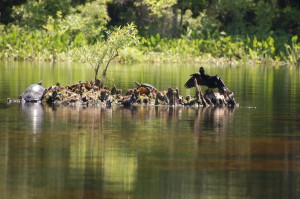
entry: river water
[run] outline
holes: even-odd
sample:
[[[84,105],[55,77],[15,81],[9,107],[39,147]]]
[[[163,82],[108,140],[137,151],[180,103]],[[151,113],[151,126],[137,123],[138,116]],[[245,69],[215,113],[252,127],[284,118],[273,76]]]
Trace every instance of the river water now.
[[[221,76],[227,87],[235,93],[235,98],[241,107],[233,109],[221,108],[167,107],[143,106],[136,106],[129,108],[115,106],[109,109],[97,107],[55,107],[37,104],[6,104],[6,98],[17,98],[31,84],[42,80],[45,88],[58,82],[62,85],[93,79],[93,71],[88,65],[69,63],[0,62],[0,198],[11,199],[54,198],[60,199],[99,198],[119,199],[127,198],[172,199],[193,198],[214,199],[251,198],[255,199],[300,198],[300,73],[299,68],[287,66],[205,66],[207,73]],[[198,71],[199,65],[179,64],[164,64],[124,65],[114,64],[109,70],[107,83],[110,87],[114,84],[124,90],[135,87],[134,81],[151,83],[161,90],[177,86],[183,96],[195,94],[193,89],[188,90],[183,86],[190,74]]]

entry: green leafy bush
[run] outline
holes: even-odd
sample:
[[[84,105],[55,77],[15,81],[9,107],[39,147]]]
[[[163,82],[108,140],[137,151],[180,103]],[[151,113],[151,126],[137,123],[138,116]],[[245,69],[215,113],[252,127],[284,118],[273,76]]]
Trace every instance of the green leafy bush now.
[[[106,74],[111,60],[112,60],[119,55],[119,50],[124,48],[133,44],[137,44],[138,42],[137,30],[135,24],[128,24],[127,26],[115,28],[113,32],[108,32],[108,38],[103,41],[99,41],[93,45],[84,45],[81,47],[74,50],[74,56],[81,62],[88,62],[94,70],[95,74],[95,80],[97,79],[99,70],[102,69],[102,81],[106,76]]]

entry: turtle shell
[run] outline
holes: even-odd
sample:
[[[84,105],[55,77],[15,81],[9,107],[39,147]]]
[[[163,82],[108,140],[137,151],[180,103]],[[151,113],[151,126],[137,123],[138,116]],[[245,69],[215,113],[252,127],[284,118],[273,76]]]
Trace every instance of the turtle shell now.
[[[143,83],[142,85],[141,83],[141,87],[143,87],[151,89],[157,89],[152,85],[147,83]]]
[[[142,83],[142,84],[138,82],[135,82],[138,87],[149,88],[149,89],[153,89],[157,90],[153,85],[146,83]]]
[[[38,84],[33,84],[29,86],[22,95],[22,99],[23,99],[27,102],[33,102],[41,100],[44,94],[45,88]]]
[[[150,94],[150,89],[149,88],[142,87],[138,88],[138,89],[141,95],[143,94],[148,95]]]

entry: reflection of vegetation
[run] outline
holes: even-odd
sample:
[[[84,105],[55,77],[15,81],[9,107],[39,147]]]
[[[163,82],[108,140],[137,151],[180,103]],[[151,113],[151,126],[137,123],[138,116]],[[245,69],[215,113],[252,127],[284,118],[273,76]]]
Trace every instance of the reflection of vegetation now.
[[[97,134],[94,135],[94,139],[90,139],[90,132],[80,131],[79,134],[72,134],[70,142],[69,167],[72,169],[78,169],[82,172],[95,172],[97,177],[97,181],[102,181],[101,186],[105,191],[110,192],[116,191],[117,192],[123,192],[128,193],[133,191],[135,185],[136,179],[137,160],[135,155],[132,154],[125,148],[120,147],[116,142],[115,144],[115,139],[105,139],[104,141],[104,136]],[[100,186],[98,184],[92,186]],[[76,120],[74,116],[73,121]],[[97,188],[101,187],[94,187]]]
[[[4,188],[0,195],[4,198],[33,198],[39,196],[43,198],[92,198],[124,198],[124,196],[138,198],[145,195],[149,198],[185,198],[188,194],[188,198],[222,198],[230,190],[230,198],[249,197],[248,187],[252,188],[250,195],[258,199],[267,189],[291,189],[289,182],[282,188],[282,178],[284,173],[285,182],[292,181],[299,176],[293,177],[294,171],[299,170],[293,158],[287,158],[297,153],[298,140],[292,138],[290,130],[285,127],[279,127],[280,137],[270,137],[265,134],[273,130],[268,127],[269,122],[263,121],[257,127],[257,115],[245,114],[240,118],[247,110],[243,109],[235,109],[234,115],[231,109],[198,109],[183,107],[138,107],[134,109],[126,109],[119,107],[108,109],[103,109],[94,107],[80,108],[60,107],[58,108],[47,106],[44,109],[40,133],[32,134],[32,125],[27,125],[27,120],[23,112],[16,111],[12,104],[6,116],[6,122],[0,121],[3,130],[0,148],[1,154],[0,160],[5,163],[0,165],[1,169],[6,171],[0,179],[0,187]],[[289,124],[289,128],[297,128],[297,123]],[[276,194],[272,190],[270,198],[276,198]],[[258,138],[254,130],[258,130],[260,134]],[[289,136],[283,135],[285,131]],[[298,130],[293,130],[296,135]]]
[[[130,192],[134,190],[136,181],[137,163],[137,157],[131,154],[127,151],[121,151],[123,150],[117,151],[113,150],[119,146],[110,146],[110,144],[114,145],[113,141],[107,143],[108,140],[106,140],[105,147],[107,147],[104,153],[104,162],[103,166],[104,178],[103,176],[104,186],[106,191],[117,191],[117,192],[121,191]]]

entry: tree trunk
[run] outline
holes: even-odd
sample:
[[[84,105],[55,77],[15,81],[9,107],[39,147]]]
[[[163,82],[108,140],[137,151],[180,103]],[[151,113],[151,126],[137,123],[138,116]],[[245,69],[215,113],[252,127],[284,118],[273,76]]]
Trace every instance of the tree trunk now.
[[[173,13],[172,28],[172,36],[177,38],[178,36],[178,26],[177,22],[178,14],[177,6],[176,3],[173,7]]]
[[[116,50],[116,54],[113,55],[108,61],[104,70],[103,69],[102,77],[106,77],[107,71],[109,65],[111,60],[118,56],[118,52]]]
[[[94,78],[95,82],[96,82],[98,75],[99,67],[95,68],[94,69],[95,73],[95,77]]]

